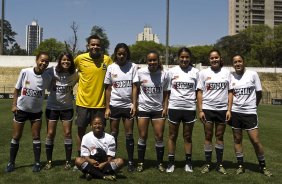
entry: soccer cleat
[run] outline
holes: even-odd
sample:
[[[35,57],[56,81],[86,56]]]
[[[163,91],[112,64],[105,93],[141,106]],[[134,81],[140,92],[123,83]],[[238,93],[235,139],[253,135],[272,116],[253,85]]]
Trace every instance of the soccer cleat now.
[[[166,170],[167,173],[173,173],[175,169],[175,165],[173,164],[169,164]]]
[[[88,181],[92,180],[92,178],[93,178],[91,174],[87,173],[85,176],[85,179]]]
[[[160,163],[157,165],[157,169],[161,172],[164,172],[165,170],[165,168],[162,163]]]
[[[137,169],[136,167],[137,172],[142,172],[144,169],[143,163],[138,163]]]
[[[65,164],[64,169],[66,170],[70,170],[72,166],[71,167],[71,162],[70,161],[66,161]]]
[[[272,173],[265,167],[264,166],[261,170],[261,171],[265,176],[270,177],[272,176]]]
[[[245,173],[245,170],[243,166],[241,165],[239,165],[238,169],[236,171],[236,175]]]
[[[47,161],[46,166],[45,164],[44,170],[50,170],[52,167],[52,161],[50,160],[51,161]]]
[[[128,172],[133,172],[135,168],[134,167],[134,163],[132,162],[128,162],[127,168]]]
[[[201,171],[202,175],[203,174],[210,172],[211,168],[212,167],[208,164],[207,164],[205,165],[204,165]]]
[[[73,167],[73,171],[78,171],[79,170],[77,166],[76,165]]]
[[[41,168],[41,167],[40,163],[35,163],[33,166],[32,171],[35,172],[40,172]]]
[[[187,172],[193,172],[193,169],[191,164],[186,164],[184,170]]]
[[[114,175],[105,175],[107,176],[103,176],[104,181],[105,180],[112,181],[116,181],[116,176]]]
[[[226,175],[227,173],[227,172],[223,166],[223,165],[220,164],[217,168],[216,170],[220,173]]]
[[[11,172],[15,170],[15,163],[13,162],[9,162],[6,168],[6,172]]]

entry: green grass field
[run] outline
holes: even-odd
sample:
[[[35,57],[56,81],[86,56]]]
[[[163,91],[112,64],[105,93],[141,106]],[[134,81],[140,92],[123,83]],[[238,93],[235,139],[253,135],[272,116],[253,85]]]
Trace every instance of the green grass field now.
[[[141,173],[134,172],[128,173],[125,166],[119,175],[116,183],[206,183],[249,183],[282,183],[282,155],[281,139],[282,127],[281,123],[282,115],[282,106],[262,105],[259,108],[260,134],[261,141],[264,146],[267,166],[274,176],[269,178],[259,173],[256,156],[246,134],[244,134],[244,151],[246,166],[246,173],[238,176],[234,174],[236,165],[236,160],[233,148],[231,129],[227,127],[225,138],[224,163],[227,169],[228,175],[222,175],[213,170],[209,173],[204,175],[199,172],[204,162],[203,143],[204,137],[202,124],[197,121],[193,133],[193,157],[194,173],[188,173],[184,172],[184,155],[183,140],[180,134],[177,144],[176,163],[176,169],[174,173],[167,174],[158,172],[155,168],[155,157],[154,139],[152,133],[152,128],[149,129],[150,133],[147,144],[145,171]],[[43,170],[37,174],[32,172],[33,157],[32,142],[30,130],[30,123],[26,122],[23,136],[20,142],[20,147],[16,161],[16,170],[11,173],[6,173],[5,168],[9,158],[9,148],[12,130],[12,114],[10,111],[12,100],[0,100],[0,183],[91,183],[110,183],[102,180],[97,180],[87,181],[79,178],[81,172],[67,171],[63,169],[65,156],[63,143],[62,128],[59,123],[58,127],[53,157],[54,167],[48,171]],[[120,126],[120,131],[117,156],[126,159],[125,140],[123,132],[123,126]],[[44,166],[46,160],[44,143],[46,135],[46,124],[44,120],[41,133],[42,149],[41,159]],[[74,142],[73,155],[73,159],[76,155],[76,146]],[[165,133],[165,142],[167,142],[167,135],[168,129],[166,126]],[[75,137],[76,127],[74,124],[73,129],[73,137]],[[165,165],[167,162],[167,150],[165,150]],[[135,144],[138,137],[137,131],[135,131]],[[135,149],[135,159],[138,153]],[[215,159],[215,154],[213,154],[213,162]]]

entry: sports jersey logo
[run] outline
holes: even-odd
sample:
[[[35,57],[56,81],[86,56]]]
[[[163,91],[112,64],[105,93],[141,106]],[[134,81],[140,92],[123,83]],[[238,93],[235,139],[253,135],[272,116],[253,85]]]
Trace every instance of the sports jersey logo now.
[[[113,87],[116,88],[125,88],[132,87],[132,81],[130,80],[124,80],[122,81],[116,81],[113,83]]]
[[[211,80],[211,77],[207,77],[206,81],[209,80]]]
[[[143,91],[147,94],[160,94],[162,91],[162,87],[143,87]]]
[[[216,90],[225,89],[227,87],[227,83],[209,83],[206,85],[206,89],[209,90]]]
[[[140,83],[148,83],[148,80],[144,80]]]
[[[43,94],[43,90],[36,90],[25,88],[23,88],[22,93],[23,96],[26,96],[38,98],[42,98]]]
[[[116,74],[111,74],[112,78],[117,78],[119,76]]]
[[[179,76],[175,76],[171,79],[174,80],[179,78]]]
[[[173,86],[174,89],[190,89],[194,88],[194,83],[182,82],[175,82]]]
[[[238,89],[234,89],[234,93],[233,91],[234,96],[246,95],[250,95],[252,91],[252,89],[250,88],[240,88]]]
[[[59,86],[57,85],[53,87],[53,91],[56,91],[58,93],[66,94],[70,92],[73,88],[73,86]]]

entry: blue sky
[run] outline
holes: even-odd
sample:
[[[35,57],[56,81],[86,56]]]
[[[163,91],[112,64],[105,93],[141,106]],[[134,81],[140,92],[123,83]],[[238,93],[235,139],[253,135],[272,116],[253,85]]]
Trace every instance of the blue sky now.
[[[72,37],[72,31],[69,27],[74,20],[78,25],[79,48],[83,50],[86,43],[85,40],[90,34],[91,28],[95,25],[103,27],[107,34],[110,41],[110,53],[118,42],[123,42],[129,45],[134,44],[138,33],[142,32],[145,25],[151,26],[154,33],[159,35],[161,43],[165,44],[166,24],[166,0],[5,0],[5,6],[6,10],[5,15],[5,19],[11,23],[13,30],[17,33],[16,40],[25,49],[25,33],[26,25],[31,24],[32,20],[37,20],[39,25],[43,28],[43,39],[51,38],[55,38],[60,41],[69,41]],[[170,45],[197,45],[212,44],[222,37],[228,34],[228,0],[170,0]]]

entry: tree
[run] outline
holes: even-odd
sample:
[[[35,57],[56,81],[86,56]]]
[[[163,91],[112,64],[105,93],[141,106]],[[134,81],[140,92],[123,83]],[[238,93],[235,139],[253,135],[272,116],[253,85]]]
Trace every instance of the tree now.
[[[96,25],[92,27],[90,35],[98,35],[101,39],[101,45],[104,47],[101,49],[104,49],[102,50],[106,52],[104,53],[108,53],[108,51],[110,43],[106,33],[105,34],[105,30],[101,27]]]
[[[134,44],[129,46],[129,47],[131,53],[131,57],[132,61],[139,64],[143,64],[146,63],[145,58],[147,53],[152,50],[158,51],[160,54],[160,56],[164,56],[165,48],[162,44],[158,44],[152,41],[139,41]]]
[[[4,37],[3,41],[4,53],[5,55],[8,51],[8,47],[14,43],[15,41],[15,36],[18,34],[12,30],[12,27],[10,23],[8,22],[10,21],[4,20],[3,24],[4,26]],[[0,28],[0,33],[2,32],[2,28]],[[0,24],[2,20],[0,18]]]
[[[34,51],[34,55],[37,55],[38,53],[43,51],[48,53],[50,58],[50,61],[55,61],[57,57],[58,57],[60,53],[66,50],[65,48],[65,44],[59,41],[58,41],[54,38],[50,38],[41,42],[37,49]]]
[[[14,45],[9,49],[8,50],[8,54],[11,55],[27,55],[27,54],[26,50],[21,48],[18,44],[19,43],[14,43]]]
[[[77,34],[78,30],[79,27],[75,21],[73,21],[70,27],[73,33],[73,36],[70,41],[66,42],[68,41],[64,41],[65,45],[67,51],[69,52],[74,56],[76,56],[78,51],[77,48],[78,38]]]

